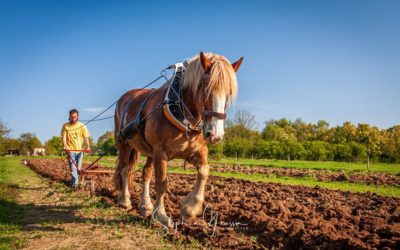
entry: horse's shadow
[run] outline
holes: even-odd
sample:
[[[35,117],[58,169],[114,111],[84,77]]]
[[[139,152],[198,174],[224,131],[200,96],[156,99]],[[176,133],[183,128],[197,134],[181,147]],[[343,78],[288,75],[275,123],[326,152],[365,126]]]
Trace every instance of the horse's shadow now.
[[[75,205],[40,205],[31,203],[27,204],[18,204],[11,200],[0,199],[0,208],[7,208],[12,213],[8,216],[0,216],[0,224],[13,224],[18,226],[20,230],[28,232],[37,231],[47,232],[51,231],[55,232],[58,231],[64,231],[64,225],[70,223],[78,223],[87,224],[87,223],[99,225],[113,225],[122,223],[124,224],[139,220],[139,218],[126,217],[113,219],[95,218],[90,218],[80,214],[79,211],[89,207],[93,207],[93,204]],[[99,202],[100,206],[108,207],[108,205],[102,202]]]

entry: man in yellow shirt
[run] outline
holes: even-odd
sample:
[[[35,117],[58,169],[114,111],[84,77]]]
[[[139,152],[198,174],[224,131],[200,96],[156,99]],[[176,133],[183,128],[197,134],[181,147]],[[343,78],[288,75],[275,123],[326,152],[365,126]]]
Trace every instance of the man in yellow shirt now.
[[[86,150],[90,152],[90,148],[89,139],[90,135],[88,130],[85,125],[79,122],[78,121],[79,112],[75,109],[69,110],[69,122],[64,124],[61,132],[63,147],[67,153],[67,157],[71,173],[71,188],[74,189],[78,186],[79,179],[78,172],[78,168],[80,172],[82,166],[83,156],[83,150],[84,152],[83,144],[86,143]]]

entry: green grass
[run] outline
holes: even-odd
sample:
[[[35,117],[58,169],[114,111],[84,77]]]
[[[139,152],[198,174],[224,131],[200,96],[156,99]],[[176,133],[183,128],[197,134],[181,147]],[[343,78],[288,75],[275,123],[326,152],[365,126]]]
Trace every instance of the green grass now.
[[[313,177],[290,177],[286,176],[280,177],[272,175],[254,174],[248,174],[236,172],[221,173],[223,172],[211,171],[212,175],[216,176],[256,181],[278,183],[288,185],[299,185],[311,187],[319,186],[320,187],[329,189],[362,193],[369,192],[375,193],[383,196],[400,197],[400,187],[385,185],[377,185],[362,183],[358,183],[335,181],[320,181]],[[366,165],[359,163],[331,162],[297,161],[291,161],[290,164],[286,161],[282,160],[263,160],[241,159],[237,160],[230,158],[217,161],[211,159],[209,163],[230,164],[238,164],[249,167],[254,166],[276,167],[305,169],[324,170],[336,171],[341,170],[348,174],[352,172],[358,172],[362,174],[367,174]],[[370,165],[370,171],[377,172],[383,172],[391,174],[400,174],[400,164],[374,163]],[[193,174],[197,172],[194,170],[187,170],[185,171],[181,168],[168,167],[170,173]],[[114,157],[108,157],[107,161],[101,161],[101,164],[114,169]],[[139,164],[138,171],[143,167],[143,164]],[[93,155],[91,161],[96,158]]]
[[[286,160],[273,160],[251,159],[243,159],[225,158],[220,160],[214,160],[212,159],[208,162],[212,163],[227,164],[238,164],[248,166],[267,166],[287,168],[313,169],[320,170],[330,170],[334,171],[341,170],[347,172],[367,172],[366,163],[355,163],[339,162],[327,161],[323,162],[313,161],[291,161],[290,163]],[[391,174],[400,174],[400,164],[376,163],[371,163],[369,170],[373,172],[385,172]]]
[[[225,158],[218,160],[210,159],[208,163],[225,164],[230,164],[228,165],[238,164],[244,166],[259,166],[270,167],[293,168],[304,169],[325,170],[336,171],[340,170],[349,173],[354,172],[367,173],[366,163],[355,163],[339,162],[327,161],[323,162],[313,161],[291,161],[290,163],[286,160],[273,160],[251,159],[239,159],[237,160],[233,158]],[[371,163],[370,166],[369,171],[374,172],[382,172],[391,174],[395,175],[400,173],[400,164],[376,163]],[[115,168],[115,157],[111,156],[106,156],[98,162],[106,167]],[[85,162],[90,163],[96,159],[97,159],[97,156],[85,156]],[[145,160],[145,157],[141,157],[142,160]],[[183,161],[181,160],[175,160],[178,161]]]
[[[271,175],[255,174],[249,174],[234,172],[225,173],[212,171],[213,176],[229,177],[253,181],[257,181],[279,183],[287,185],[299,185],[313,187],[317,186],[333,190],[338,190],[356,192],[373,192],[377,194],[385,196],[400,197],[400,188],[395,186],[377,185],[371,185],[363,183],[357,183],[333,181],[320,181],[311,177],[279,177]],[[209,163],[230,164],[239,164],[243,166],[257,166],[291,168],[306,169],[325,170],[336,171],[341,170],[347,173],[356,172],[367,174],[366,165],[359,163],[333,162],[297,161],[293,161],[289,162],[284,160],[275,160],[243,159],[238,160],[231,158],[227,158],[216,161],[211,159]],[[383,172],[391,174],[400,174],[400,164],[372,163],[370,166],[370,171],[377,172]],[[100,164],[110,168],[115,168],[115,157],[108,156],[100,160]],[[170,173],[193,174],[194,170],[184,170],[180,168],[169,167],[168,170]],[[89,163],[96,159],[98,156],[85,156],[85,162]],[[143,163],[138,165],[137,172],[143,167]],[[146,160],[143,156],[141,159]]]
[[[20,174],[32,174],[29,170],[20,164],[20,158],[8,158],[0,157],[0,249],[17,249],[25,246],[25,241],[19,237],[21,226],[18,222],[23,215],[23,211],[15,202],[15,197],[16,195],[15,186],[18,185]]]
[[[355,192],[361,193],[370,192],[378,194],[378,195],[396,197],[400,197],[400,187],[395,186],[377,185],[370,185],[362,183],[340,182],[329,182],[319,181],[311,177],[305,177],[299,178],[283,176],[285,177],[278,177],[273,175],[253,174],[249,174],[234,172],[227,172],[223,173],[221,172],[211,171],[211,175],[216,176],[228,178],[233,178],[246,180],[253,181],[266,182],[277,183],[287,185],[298,185],[310,187],[314,187],[318,186],[322,188],[326,188],[332,190],[337,190]],[[172,167],[168,169],[168,173],[191,174],[195,174],[198,173],[194,170],[184,170],[181,168]]]

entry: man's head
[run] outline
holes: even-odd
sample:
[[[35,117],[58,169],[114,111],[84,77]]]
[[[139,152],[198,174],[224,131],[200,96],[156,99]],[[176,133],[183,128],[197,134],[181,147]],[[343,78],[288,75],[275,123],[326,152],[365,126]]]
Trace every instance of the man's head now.
[[[73,124],[77,122],[78,121],[79,113],[77,109],[71,109],[69,112],[69,119],[70,123],[74,123]]]

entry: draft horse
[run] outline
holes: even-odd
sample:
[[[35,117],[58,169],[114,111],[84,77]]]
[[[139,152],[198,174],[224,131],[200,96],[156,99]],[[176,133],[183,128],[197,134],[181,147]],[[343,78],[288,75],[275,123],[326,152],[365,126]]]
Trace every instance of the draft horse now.
[[[116,170],[113,178],[115,187],[119,191],[118,202],[121,206],[130,209],[131,205],[129,188],[131,177],[138,163],[139,152],[147,156],[147,160],[143,169],[143,190],[141,195],[140,212],[143,216],[152,216],[165,225],[171,227],[173,222],[167,215],[165,210],[164,199],[168,186],[167,169],[167,161],[176,158],[183,159],[197,168],[197,179],[193,191],[182,200],[181,217],[184,219],[201,214],[203,208],[205,184],[209,174],[208,155],[208,144],[218,142],[223,138],[227,104],[235,99],[238,91],[236,74],[243,60],[243,57],[231,64],[224,56],[202,52],[188,61],[178,85],[180,92],[179,105],[185,118],[183,122],[179,122],[166,111],[167,103],[164,98],[169,90],[172,82],[168,81],[159,89],[134,89],[123,94],[117,103],[115,113],[115,137],[121,138],[121,130],[137,117],[145,117],[139,131],[130,138],[125,140],[116,140],[116,145],[118,149],[118,156],[116,164]],[[154,207],[150,197],[150,180],[155,169],[155,181],[156,199]]]

